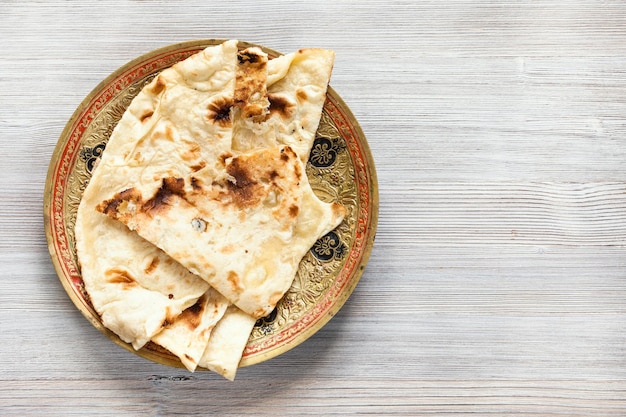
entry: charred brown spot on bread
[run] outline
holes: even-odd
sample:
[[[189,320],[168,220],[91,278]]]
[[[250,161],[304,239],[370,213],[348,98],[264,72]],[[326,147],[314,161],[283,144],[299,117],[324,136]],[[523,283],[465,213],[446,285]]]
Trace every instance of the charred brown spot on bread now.
[[[308,96],[305,90],[300,88],[296,90],[296,98],[301,101],[306,101],[308,98]]]
[[[123,201],[114,197],[113,199],[106,200],[100,203],[96,206],[96,210],[113,218],[117,218],[118,208]]]
[[[302,177],[302,171],[300,165],[295,165],[294,170],[294,174],[296,181],[296,185],[298,186],[300,185],[300,181]]]
[[[290,146],[286,146],[280,150],[280,158],[286,165],[291,163],[293,166],[294,183],[298,186],[300,185],[300,182],[303,175],[302,168],[300,164],[290,162],[297,160],[299,157]]]
[[[165,138],[172,142],[174,142],[176,138],[175,132],[173,127],[169,125],[166,125],[164,134]]]
[[[226,185],[233,202],[240,207],[243,207],[251,205],[257,202],[261,197],[259,193],[261,187],[256,180],[250,166],[248,166],[240,157],[236,157],[231,160],[226,169],[227,173],[232,177],[233,181],[227,181]]]
[[[210,122],[215,123],[223,127],[230,127],[232,123],[231,116],[231,108],[233,104],[232,101],[224,97],[219,97],[211,102],[208,106],[207,111],[207,117]]]
[[[144,123],[151,118],[154,113],[154,111],[150,110],[146,110],[141,114],[140,119],[141,122]]]
[[[285,162],[287,162],[290,160],[291,156],[291,149],[287,147],[280,150],[280,159]]]
[[[119,220],[126,224],[134,214],[143,213],[151,214],[162,210],[172,203],[172,197],[178,197],[185,200],[184,179],[182,178],[167,177],[162,179],[161,187],[155,192],[154,196],[146,201],[143,201],[141,193],[138,189],[134,188],[128,189],[116,194],[113,198],[104,201],[97,205],[96,209],[114,219]],[[130,201],[136,205],[136,209],[130,209]]]
[[[234,271],[229,271],[227,278],[227,279],[230,284],[234,293],[239,293],[243,291],[243,287],[239,277],[237,273]]]
[[[212,304],[213,308],[213,315],[216,316],[219,312],[219,307],[217,303],[214,303]]]
[[[166,308],[165,314],[165,318],[163,322],[162,323],[162,327],[166,327],[170,325],[175,321],[176,317],[176,316],[172,314],[170,305],[169,307],[168,305]]]
[[[112,218],[117,219],[120,213],[119,209],[121,205],[125,202],[133,201],[135,202],[141,200],[141,195],[140,191],[133,187],[125,190],[114,195],[114,197],[108,200],[102,202],[95,207],[100,212],[107,215]]]
[[[254,47],[238,52],[238,65],[235,77],[234,105],[241,109],[241,117],[244,119],[250,119],[256,122],[261,122],[266,116],[269,103],[266,97],[267,88],[266,85],[266,73],[267,57],[259,48]]]
[[[240,51],[237,56],[239,64],[252,64],[256,63],[260,61],[262,57],[251,49],[245,49],[247,50]]]
[[[260,122],[266,119],[266,108],[262,106],[258,105],[247,105],[242,112],[242,117],[246,119],[251,119],[256,122]]]
[[[148,200],[143,204],[142,209],[146,212],[153,212],[162,210],[166,206],[172,203],[172,198],[176,196],[184,199],[185,195],[184,184],[184,178],[179,178],[168,177],[162,179],[161,185],[153,197]]]
[[[193,189],[193,190],[198,191],[202,189],[203,184],[202,180],[197,178],[198,177],[191,177],[190,179],[190,183]]]
[[[136,151],[132,156],[132,160],[136,162],[137,163],[142,163],[143,161],[143,156],[141,152],[140,151]]]
[[[253,177],[251,171],[247,165],[243,163],[241,158],[234,158],[228,166],[227,169],[227,173],[233,177],[235,181],[235,186],[242,188],[257,184],[256,181]]]
[[[297,217],[299,212],[299,208],[297,205],[293,205],[289,207],[289,215],[293,218]]]
[[[181,154],[181,158],[185,161],[192,161],[200,158],[201,154],[201,148],[199,144],[195,142],[191,141],[184,140],[183,142],[186,146],[184,151]],[[200,163],[206,164],[203,160]]]
[[[144,271],[146,274],[150,274],[155,271],[158,266],[160,261],[158,257],[154,257],[144,270]]]
[[[194,304],[183,311],[177,319],[176,321],[184,324],[192,330],[196,328],[200,325],[206,302],[206,296],[202,295]]]
[[[269,111],[270,115],[277,114],[284,118],[289,118],[294,114],[295,110],[295,106],[290,100],[285,97],[281,95],[275,94],[268,94],[269,106]]]
[[[231,158],[233,155],[229,152],[225,152],[221,154],[220,153],[219,158],[220,162],[224,165],[226,164],[227,159]]]
[[[230,254],[234,253],[236,249],[236,245],[232,243],[230,243],[220,248],[220,252],[224,254]]]
[[[116,284],[121,284],[123,289],[127,289],[138,284],[128,271],[120,268],[113,268],[105,271],[105,275],[109,283]]]
[[[200,161],[200,162],[194,165],[190,166],[191,170],[194,172],[200,171],[201,169],[205,168],[207,164],[206,163],[205,161]],[[192,185],[193,187],[193,184]]]
[[[273,185],[277,185],[276,180],[281,177],[280,173],[277,170],[273,169],[265,174],[264,172],[260,178],[260,181],[265,184],[269,184],[272,183]]]
[[[156,95],[160,93],[165,90],[166,86],[166,82],[163,79],[161,75],[159,75],[154,82],[149,91],[154,94]]]
[[[206,297],[203,295],[198,299],[196,303],[187,309],[186,311],[194,315],[195,316],[199,316],[202,312],[204,308]]]

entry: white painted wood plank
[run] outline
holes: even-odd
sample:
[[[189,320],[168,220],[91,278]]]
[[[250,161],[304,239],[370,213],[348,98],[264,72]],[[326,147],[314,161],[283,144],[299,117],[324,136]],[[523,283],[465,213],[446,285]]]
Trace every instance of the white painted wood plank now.
[[[0,38],[4,41],[0,63],[0,267],[3,286],[0,292],[0,415],[207,415],[473,415],[614,416],[626,415],[626,99],[626,5],[619,0],[473,1],[301,1],[211,2],[125,1],[4,1],[0,2]],[[176,42],[201,38],[240,38],[287,52],[306,45],[333,48],[338,55],[331,83],[357,116],[368,138],[377,165],[381,203],[380,222],[373,256],[354,294],[334,319],[310,340],[274,360],[241,370],[234,384],[208,373],[189,373],[152,364],[112,344],[82,317],[66,296],[49,261],[42,220],[43,186],[50,156],[65,123],[81,100],[109,73],[142,53]]]

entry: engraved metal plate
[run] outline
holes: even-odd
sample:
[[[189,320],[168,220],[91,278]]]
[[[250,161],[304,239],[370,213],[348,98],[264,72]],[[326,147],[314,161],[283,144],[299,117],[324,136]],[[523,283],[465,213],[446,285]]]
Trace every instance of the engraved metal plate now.
[[[323,201],[340,201],[347,209],[346,219],[338,228],[318,240],[302,260],[292,286],[271,314],[257,321],[244,352],[240,366],[251,365],[274,357],[298,345],[319,330],[341,307],[352,292],[361,276],[372,249],[378,217],[378,195],[375,168],[366,139],[351,111],[330,86],[320,123],[307,166],[307,172],[313,190]],[[115,126],[132,100],[151,79],[162,70],[211,45],[219,44],[224,40],[204,40],[176,44],[150,52],[126,64],[101,82],[85,99],[70,118],[57,144],[49,167],[44,196],[44,220],[50,254],[60,280],[74,304],[91,323],[116,343],[145,358],[166,365],[183,367],[178,358],[152,342],[137,351],[103,326],[99,316],[91,305],[83,284],[76,256],[74,230],[77,209],[83,192]],[[276,51],[263,47],[271,58],[280,55]],[[240,42],[240,47],[245,48],[253,44]]]

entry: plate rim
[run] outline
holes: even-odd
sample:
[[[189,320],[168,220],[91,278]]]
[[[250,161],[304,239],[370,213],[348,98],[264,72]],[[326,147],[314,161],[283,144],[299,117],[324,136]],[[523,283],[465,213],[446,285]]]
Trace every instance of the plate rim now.
[[[77,121],[83,118],[97,96],[103,93],[107,86],[141,64],[175,52],[183,53],[223,43],[226,39],[211,38],[179,42],[157,48],[137,56],[114,70],[92,88],[81,101],[65,124],[54,146],[47,172],[44,189],[43,208],[44,226],[48,251],[58,279],[74,305],[89,322],[116,344],[137,355],[153,362],[178,368],[184,368],[181,362],[170,355],[162,355],[157,352],[143,348],[137,351],[129,344],[120,339],[118,335],[107,328],[98,319],[99,315],[83,297],[79,296],[61,261],[62,254],[58,252],[55,243],[54,221],[51,217],[54,201],[54,187],[61,158],[66,148]],[[278,356],[292,349],[307,340],[327,324],[338,312],[352,294],[363,274],[372,252],[378,224],[379,206],[378,180],[373,157],[366,137],[357,119],[339,94],[329,84],[328,89],[327,100],[332,99],[333,103],[348,119],[359,144],[367,173],[367,184],[369,199],[367,207],[368,219],[365,228],[367,235],[363,242],[358,261],[354,267],[355,271],[340,290],[338,297],[334,297],[330,306],[312,322],[285,342],[279,343],[251,356],[244,356],[239,364],[240,368],[257,364]],[[271,55],[278,56],[283,54],[263,45],[239,40],[239,47],[258,46]],[[357,189],[359,200],[361,196]],[[354,157],[350,152],[350,158]]]

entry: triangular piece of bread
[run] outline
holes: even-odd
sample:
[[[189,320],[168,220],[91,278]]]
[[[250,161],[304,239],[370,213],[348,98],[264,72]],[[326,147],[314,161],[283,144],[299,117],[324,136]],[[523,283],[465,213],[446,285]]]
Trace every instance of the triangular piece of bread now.
[[[215,326],[224,316],[230,303],[220,294],[211,287],[207,292],[198,299],[195,304],[183,311],[173,322],[168,324],[164,329],[153,337],[152,341],[167,349],[178,357],[186,368],[191,371],[195,370],[207,346],[208,341]],[[247,341],[249,333],[245,336]]]
[[[268,314],[291,284],[299,261],[316,239],[337,226],[345,214],[342,205],[322,203],[312,192],[303,169],[319,122],[334,54],[323,50],[304,50],[270,60],[258,47],[238,51],[236,40],[210,47],[162,72],[137,95],[116,127],[79,206],[76,228],[77,249],[86,289],[105,326],[138,349],[151,339],[174,352],[191,371],[199,364],[232,379],[256,318]],[[227,298],[222,298],[207,283],[211,284]],[[233,301],[247,312],[231,305]]]
[[[199,366],[206,368],[215,372],[230,380],[234,380],[242,355],[256,321],[254,318],[234,306],[229,306],[224,315],[212,332],[206,348],[199,362]]]
[[[259,123],[258,118],[238,117],[234,119],[232,148],[235,153],[243,153],[280,144],[290,146],[300,157],[303,163],[307,162],[320,120],[334,61],[334,51],[316,48],[307,48],[269,60],[266,68],[253,67],[255,71],[247,69],[243,72],[240,64],[238,71],[238,85],[248,85],[250,81],[241,81],[265,77],[266,81],[268,108],[263,122]]]
[[[218,155],[199,153],[192,163],[203,168],[195,170],[174,153],[168,158],[143,160],[146,170],[164,175],[140,176],[127,175],[110,195],[98,205],[97,209],[111,218],[119,221],[164,251],[191,271],[204,279],[240,309],[256,318],[269,314],[290,286],[295,276],[299,262],[315,241],[340,223],[345,213],[343,206],[323,202],[315,196],[307,180],[303,162],[306,158],[294,151],[294,146],[308,153],[319,122],[331,67],[325,58],[325,70],[302,70],[302,66],[313,66],[303,50],[286,59],[271,73],[285,74],[281,80],[274,79],[273,88],[280,92],[277,96],[292,110],[272,111],[272,95],[268,92],[268,115],[263,119],[264,88],[260,88],[267,73],[266,56],[259,50],[249,49],[238,55],[233,97],[223,93],[224,102],[233,102],[232,116],[222,118],[239,127],[233,130],[233,148]],[[212,142],[223,143],[212,133],[184,136],[176,133],[185,121],[172,122],[164,107],[156,102],[153,117],[159,121],[155,131],[161,131],[160,126],[170,127],[174,134],[135,138],[131,136],[127,142],[149,141],[152,147],[166,147],[173,143],[181,147],[201,148]],[[171,103],[172,108],[193,115],[202,112],[196,107],[186,107],[194,101],[184,100],[186,87],[179,84],[165,84],[163,97],[182,97],[181,103]],[[245,133],[250,135],[249,146],[236,145]],[[134,151],[125,156],[130,161],[142,160]],[[107,165],[108,170],[118,168]]]
[[[75,228],[76,245],[83,281],[93,306],[100,315],[105,326],[138,349],[170,323],[185,309],[192,306],[210,288],[207,283],[190,272],[153,245],[131,232],[127,228],[95,210],[103,197],[129,181],[148,181],[168,173],[206,168],[199,165],[202,161],[215,159],[215,154],[230,149],[232,130],[219,109],[226,97],[232,97],[236,69],[237,41],[230,41],[207,49],[165,70],[143,89],[131,103],[114,130],[79,204]],[[176,109],[183,102],[190,110],[204,108],[204,119],[196,119]],[[182,82],[189,90],[187,94],[166,87]],[[211,135],[212,142],[185,139],[198,135]],[[166,112],[170,116],[166,123],[160,123],[160,112]],[[173,135],[180,139],[177,143],[162,139]],[[192,123],[181,123],[185,118],[191,119]]]
[[[336,227],[343,218],[344,210],[341,205],[323,203],[313,193],[298,155],[289,146],[278,146],[229,158],[225,163],[223,172],[216,176],[202,176],[196,173],[192,176],[163,178],[157,190],[148,190],[137,187],[126,189],[97,206],[98,210],[121,222],[150,242],[159,247],[192,272],[203,278],[236,306],[257,319],[269,314],[291,285],[300,261],[317,239]]]

